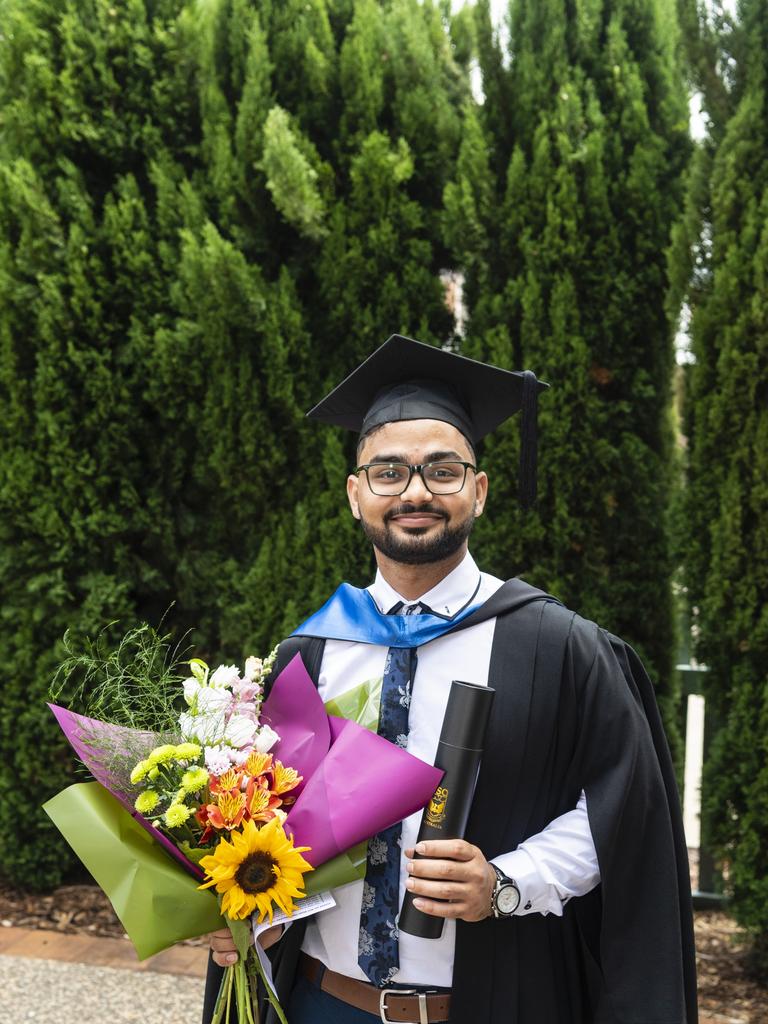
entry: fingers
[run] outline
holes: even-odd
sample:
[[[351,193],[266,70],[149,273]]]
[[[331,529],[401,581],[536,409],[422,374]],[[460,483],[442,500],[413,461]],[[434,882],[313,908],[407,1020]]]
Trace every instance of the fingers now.
[[[409,877],[406,882],[406,888],[416,896],[444,900],[462,900],[466,893],[466,885],[458,882],[439,881]]]
[[[429,858],[407,861],[407,870],[410,875],[417,877],[463,881],[470,881],[475,875],[481,875],[480,862],[435,859]]]
[[[217,965],[221,967],[231,966],[238,961],[238,953],[231,932],[227,929],[223,929],[209,934],[209,943],[212,954],[212,958]]]
[[[420,897],[414,900],[414,906],[419,910],[429,915],[449,919],[453,919],[472,920],[473,918],[466,916],[467,910],[463,902],[443,902],[431,900]]]
[[[452,840],[438,840],[422,841],[416,844],[415,848],[406,849],[405,853],[406,857],[413,857],[415,853],[423,857],[442,859],[448,859],[460,861],[469,861],[482,855],[479,849],[464,840],[456,839]]]
[[[414,906],[422,912],[438,917],[477,921],[489,916],[491,894],[495,880],[495,873],[479,849],[462,840],[424,841],[405,851],[408,858],[424,850],[422,857],[407,861],[406,887],[414,896]]]

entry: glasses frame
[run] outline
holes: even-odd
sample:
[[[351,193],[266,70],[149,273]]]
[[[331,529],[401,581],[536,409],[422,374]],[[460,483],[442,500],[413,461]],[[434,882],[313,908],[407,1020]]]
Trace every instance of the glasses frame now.
[[[469,469],[476,473],[478,468],[470,462],[454,459],[442,459],[422,464],[410,464],[402,462],[387,462],[379,461],[361,465],[353,469],[356,475],[365,472],[367,482],[370,490],[374,495],[384,497],[398,497],[407,491],[414,475],[418,473],[424,487],[430,494],[449,495],[460,493],[465,486],[467,475]],[[464,472],[461,484],[456,490],[448,491],[433,491],[424,476],[424,470],[432,466],[446,465],[462,465]],[[383,493],[376,491],[370,481],[369,470],[375,467],[389,467],[406,467],[409,472],[408,478],[402,489],[398,492],[390,491]]]

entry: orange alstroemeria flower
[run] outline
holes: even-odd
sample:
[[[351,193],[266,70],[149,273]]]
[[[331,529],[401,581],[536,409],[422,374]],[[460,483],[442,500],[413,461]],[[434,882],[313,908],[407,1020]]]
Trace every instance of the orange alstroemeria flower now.
[[[252,777],[257,777],[272,769],[272,755],[268,753],[261,753],[254,750],[250,754],[243,767],[246,774]]]
[[[207,820],[214,828],[232,830],[240,825],[246,813],[246,794],[241,791],[223,793],[219,796],[217,804],[207,804]]]
[[[273,772],[273,780],[272,791],[276,794],[284,794],[289,792],[295,788],[303,779],[294,768],[284,766],[281,761],[276,760]]]
[[[283,802],[264,785],[259,785],[257,779],[251,779],[246,790],[246,808],[248,816],[255,821],[270,821],[275,815],[275,811]]]
[[[243,774],[241,770],[233,767],[219,776],[212,776],[209,783],[211,793],[217,795],[239,790],[243,778]]]

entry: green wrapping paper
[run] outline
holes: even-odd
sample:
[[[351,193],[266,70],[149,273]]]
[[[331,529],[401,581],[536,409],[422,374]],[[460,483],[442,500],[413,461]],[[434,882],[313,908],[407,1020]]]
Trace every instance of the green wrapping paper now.
[[[168,855],[162,848],[100,784],[93,782],[72,785],[47,802],[44,809],[107,896],[142,960],[184,939],[194,937],[223,927],[216,897],[210,892],[197,890],[198,882]]]
[[[362,683],[347,691],[336,698],[326,702],[324,706],[328,714],[347,719],[356,723],[374,732],[377,732],[383,679],[379,678]]]
[[[142,961],[182,940],[195,937],[224,927],[216,897],[211,891],[198,889],[198,881],[183,870],[100,784],[93,782],[72,785],[47,802],[43,808],[107,896]],[[304,876],[307,895],[313,895],[364,877],[366,844],[362,843]]]
[[[198,889],[199,882],[168,854],[113,796],[97,782],[73,784],[48,801],[43,808],[108,898],[141,960],[153,955],[185,939],[196,937],[224,927],[217,900],[212,891]],[[367,843],[363,842],[305,875],[306,896],[319,894],[365,876]],[[375,732],[377,726],[381,686],[381,680],[373,680],[355,687],[325,705],[328,713],[352,720]]]

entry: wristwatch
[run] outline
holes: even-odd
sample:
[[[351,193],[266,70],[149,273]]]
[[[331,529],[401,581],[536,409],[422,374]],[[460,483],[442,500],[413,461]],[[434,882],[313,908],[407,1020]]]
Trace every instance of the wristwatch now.
[[[504,874],[497,865],[491,863],[497,877],[491,896],[491,913],[496,918],[504,918],[512,916],[518,907],[521,901],[520,891],[515,881]]]

